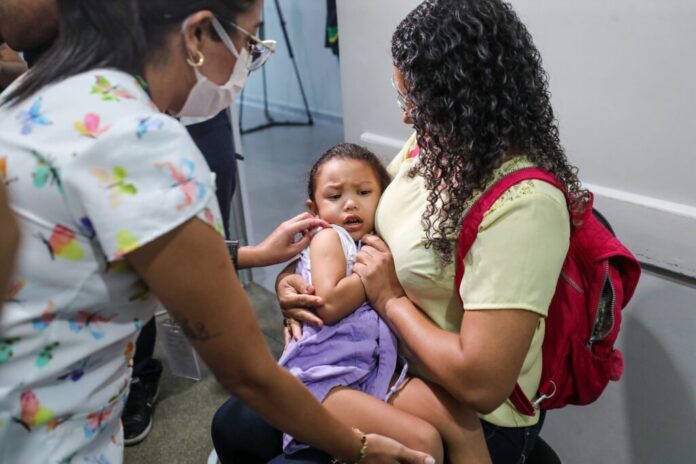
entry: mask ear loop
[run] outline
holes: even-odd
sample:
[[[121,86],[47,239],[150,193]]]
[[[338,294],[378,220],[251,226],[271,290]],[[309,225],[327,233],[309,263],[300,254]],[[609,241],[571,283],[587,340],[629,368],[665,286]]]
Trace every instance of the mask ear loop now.
[[[213,17],[212,22],[213,27],[217,33],[221,40],[230,51],[235,57],[235,58],[240,59],[240,52],[237,51],[233,43],[228,34],[220,23],[216,17]]]

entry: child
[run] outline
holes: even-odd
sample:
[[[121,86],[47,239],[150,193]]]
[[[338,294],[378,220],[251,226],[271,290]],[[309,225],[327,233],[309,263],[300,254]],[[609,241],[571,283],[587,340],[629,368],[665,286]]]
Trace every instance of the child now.
[[[341,144],[330,149],[314,164],[309,176],[307,206],[311,212],[331,224],[332,228],[322,230],[315,235],[308,249],[302,252],[297,270],[326,303],[315,312],[326,324],[321,328],[305,324],[300,340],[290,340],[279,362],[304,383],[333,414],[345,422],[366,432],[385,434],[412,448],[429,453],[438,463],[443,462],[445,449],[449,463],[490,462],[489,458],[476,458],[470,448],[485,449],[486,444],[479,430],[478,418],[462,411],[461,405],[442,389],[417,378],[403,381],[407,367],[403,367],[397,380],[390,387],[397,363],[397,345],[395,337],[389,328],[368,303],[360,278],[351,272],[362,236],[373,231],[376,208],[380,197],[390,180],[385,168],[370,151],[354,144]],[[284,434],[283,449],[289,454],[306,447]]]
[[[394,334],[368,303],[360,278],[351,272],[362,236],[373,231],[375,214],[380,196],[389,182],[389,175],[374,154],[355,144],[341,144],[330,149],[317,161],[310,172],[307,205],[310,211],[333,226],[329,229],[323,229],[313,237],[310,247],[302,252],[297,271],[315,287],[317,293],[326,303],[315,311],[325,324],[323,328],[305,325],[300,341],[292,340],[278,361],[307,386],[321,402],[345,388],[361,393],[357,401],[370,408],[383,423],[367,418],[358,423],[347,417],[351,424],[373,432],[378,430],[408,446],[430,453],[440,463],[442,459],[442,444],[437,432],[428,422],[391,407],[384,402],[399,386],[399,381],[389,388],[397,363],[397,343]],[[283,441],[284,451],[289,454],[306,447],[285,434]],[[346,417],[341,412],[333,410],[338,417]]]

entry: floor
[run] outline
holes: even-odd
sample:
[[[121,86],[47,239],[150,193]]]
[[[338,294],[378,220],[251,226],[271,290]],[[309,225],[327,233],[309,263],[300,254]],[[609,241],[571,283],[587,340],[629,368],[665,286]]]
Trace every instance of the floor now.
[[[306,198],[306,175],[314,159],[331,146],[343,140],[343,128],[338,124],[321,123],[312,127],[286,127],[272,128],[243,136],[243,146],[246,157],[244,166],[250,210],[248,216],[252,232],[249,242],[258,243],[279,224],[286,219],[303,211]],[[211,420],[217,408],[227,398],[227,394],[217,383],[208,369],[204,367],[202,380],[196,381],[176,377],[171,374],[162,344],[159,339],[155,355],[163,361],[165,370],[160,384],[160,394],[156,407],[153,429],[147,439],[138,445],[125,449],[125,464],[194,463],[205,463],[212,447],[209,429]],[[246,289],[251,299],[267,342],[276,357],[280,355],[283,341],[281,315],[274,296],[268,289],[272,290],[275,277],[282,266],[275,266],[265,269],[254,270],[253,281]],[[249,111],[245,115],[245,126],[249,127],[261,121],[259,112]],[[166,319],[166,315],[158,318],[158,326]]]

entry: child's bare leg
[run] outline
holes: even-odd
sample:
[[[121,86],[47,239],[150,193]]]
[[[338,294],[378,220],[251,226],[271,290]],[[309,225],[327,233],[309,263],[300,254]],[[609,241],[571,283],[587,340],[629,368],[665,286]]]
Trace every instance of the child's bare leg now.
[[[336,388],[329,393],[323,403],[328,410],[343,422],[350,426],[359,428],[363,432],[380,434],[394,439],[406,446],[430,454],[438,463],[443,463],[443,452],[442,441],[436,429],[428,422],[362,392],[346,388]]]
[[[464,406],[458,402],[448,393],[438,385],[415,378],[411,378],[389,401],[397,408],[421,418],[435,426],[443,440],[445,449],[446,461],[450,463],[492,463],[482,430],[480,419],[474,410]]]

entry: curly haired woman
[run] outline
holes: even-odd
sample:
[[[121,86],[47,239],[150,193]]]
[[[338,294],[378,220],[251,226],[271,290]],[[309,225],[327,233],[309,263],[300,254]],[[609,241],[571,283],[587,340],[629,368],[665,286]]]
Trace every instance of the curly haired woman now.
[[[543,421],[543,414],[521,415],[508,399],[517,382],[529,399],[535,397],[541,373],[545,318],[569,244],[571,216],[582,211],[588,197],[562,148],[550,101],[547,77],[532,38],[509,4],[498,0],[425,0],[401,22],[393,36],[394,82],[405,121],[416,131],[388,168],[393,180],[382,196],[376,217],[377,236],[365,236],[354,272],[360,275],[370,301],[398,336],[409,363],[410,381],[390,401],[395,407],[426,418],[441,432],[448,462],[465,462],[447,448],[447,437],[453,424],[465,431],[479,463],[489,459],[477,450],[477,427],[481,427],[493,464],[523,463],[532,450]],[[553,172],[574,201],[568,206],[564,193],[547,183],[530,179],[512,187],[486,212],[475,241],[463,261],[466,270],[460,288],[454,288],[455,250],[460,224],[467,209],[489,185],[510,172],[534,165]],[[295,276],[282,277],[279,283],[280,300],[287,316],[307,322],[312,317],[302,307],[306,285]],[[475,426],[466,411],[478,413]]]

